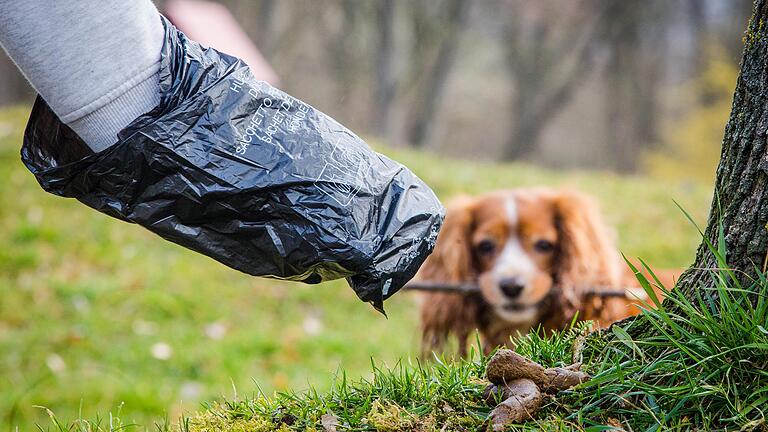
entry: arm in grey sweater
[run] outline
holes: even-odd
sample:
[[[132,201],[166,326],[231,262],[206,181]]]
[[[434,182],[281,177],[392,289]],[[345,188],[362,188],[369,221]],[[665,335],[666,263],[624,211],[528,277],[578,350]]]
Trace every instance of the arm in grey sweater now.
[[[115,143],[117,133],[137,117],[155,107],[159,101],[159,64],[164,35],[164,29],[157,10],[150,0],[0,0],[0,43],[32,85],[64,123],[68,124],[94,151],[100,151]]]

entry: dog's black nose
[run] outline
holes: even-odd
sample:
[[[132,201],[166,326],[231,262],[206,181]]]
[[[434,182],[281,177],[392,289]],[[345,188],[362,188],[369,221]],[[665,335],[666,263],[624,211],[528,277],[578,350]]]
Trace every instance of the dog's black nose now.
[[[500,281],[499,284],[501,290],[507,297],[512,298],[516,298],[520,295],[524,288],[524,285],[516,278],[505,278]]]

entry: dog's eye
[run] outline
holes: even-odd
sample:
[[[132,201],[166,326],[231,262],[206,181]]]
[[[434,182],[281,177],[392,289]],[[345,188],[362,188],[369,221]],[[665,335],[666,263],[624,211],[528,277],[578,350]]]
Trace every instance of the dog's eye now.
[[[483,240],[477,244],[476,248],[478,252],[479,253],[483,255],[489,255],[493,253],[495,249],[495,243],[491,240],[485,239],[487,240]]]
[[[554,244],[551,242],[547,240],[539,240],[534,243],[534,249],[539,252],[544,253],[551,252],[554,248]]]

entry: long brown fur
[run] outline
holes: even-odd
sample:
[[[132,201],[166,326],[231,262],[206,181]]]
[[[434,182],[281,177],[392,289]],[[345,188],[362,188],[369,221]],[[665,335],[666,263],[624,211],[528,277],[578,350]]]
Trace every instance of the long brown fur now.
[[[596,320],[602,327],[641,310],[628,307],[633,301],[620,298],[603,299],[598,296],[585,297],[584,292],[599,287],[610,289],[629,285],[638,287],[616,249],[609,231],[603,221],[596,205],[590,198],[577,192],[546,189],[529,189],[515,192],[532,194],[554,208],[559,243],[554,260],[552,289],[546,300],[540,305],[536,319],[528,325],[511,324],[498,317],[481,294],[427,293],[421,297],[422,354],[443,350],[448,340],[453,336],[457,337],[459,354],[466,355],[467,339],[477,328],[482,339],[485,351],[509,343],[510,337],[539,326],[546,330],[564,329],[578,312],[581,319]],[[452,283],[477,281],[478,273],[471,243],[480,204],[494,198],[492,194],[481,197],[460,197],[449,205],[446,219],[434,252],[426,262],[419,274],[419,279]]]

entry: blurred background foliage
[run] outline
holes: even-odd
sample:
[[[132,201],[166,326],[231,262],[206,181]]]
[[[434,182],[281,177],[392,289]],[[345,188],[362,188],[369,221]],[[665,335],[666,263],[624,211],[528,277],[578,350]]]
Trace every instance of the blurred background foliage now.
[[[735,68],[741,53],[741,38],[752,7],[750,0],[569,0],[422,0],[222,0],[279,75],[281,88],[329,113],[360,134],[378,137],[394,146],[408,146],[472,159],[495,160],[524,160],[551,167],[600,169],[633,173],[646,172],[643,155],[650,152],[675,158],[679,151],[669,152],[686,133],[680,127],[685,119],[714,107],[712,99],[701,88],[720,78],[717,92],[730,92],[735,85],[735,76],[711,75],[727,64]],[[0,106],[29,100],[32,93],[7,59],[0,60]],[[712,118],[711,128],[723,122]]]
[[[278,0],[222,0],[278,73],[282,89],[313,104],[368,139],[374,147],[409,166],[446,200],[458,194],[529,185],[571,186],[598,197],[608,221],[617,229],[620,249],[660,267],[689,265],[698,237],[673,203],[676,199],[700,221],[706,220],[715,168],[737,74],[743,32],[750,12],[750,0]],[[147,232],[96,213],[75,202],[44,194],[18,159],[22,135],[33,93],[7,58],[0,58],[0,131],[0,428],[26,430],[47,422],[43,405],[67,420],[122,410],[124,420],[145,424],[198,409],[201,401],[292,388],[325,387],[340,367],[353,376],[368,376],[371,358],[390,363],[416,356],[419,342],[415,295],[400,294],[387,304],[388,320],[357,300],[343,282],[309,286],[251,278],[153,236]]]
[[[691,181],[708,184],[714,181],[714,168],[719,159],[725,123],[728,119],[731,109],[733,89],[738,73],[738,65],[727,60],[721,49],[716,49],[717,54],[708,59],[706,66],[699,77],[681,86],[682,98],[696,108],[687,111],[674,121],[667,122],[662,133],[660,146],[647,152],[643,162],[644,171],[651,176],[680,182]]]
[[[359,300],[343,281],[306,285],[249,277],[161,239],[138,227],[111,219],[76,202],[45,194],[19,161],[18,149],[28,108],[0,109],[0,428],[10,431],[34,429],[36,424],[49,426],[45,406],[66,422],[79,418],[81,412],[90,419],[119,412],[124,422],[148,425],[200,409],[201,402],[242,397],[278,390],[326,389],[340,369],[353,378],[369,376],[372,359],[392,365],[399,361],[417,361],[419,342],[417,295],[401,292],[386,303],[387,319]],[[671,200],[675,198],[703,222],[711,194],[710,187],[701,184],[671,185],[666,181],[589,171],[556,171],[521,163],[473,162],[408,148],[394,149],[373,141],[378,149],[409,166],[445,200],[462,193],[473,194],[500,188],[547,185],[571,187],[588,192],[602,202],[607,221],[617,230],[620,249],[630,257],[641,256],[657,267],[689,265],[698,237]]]

